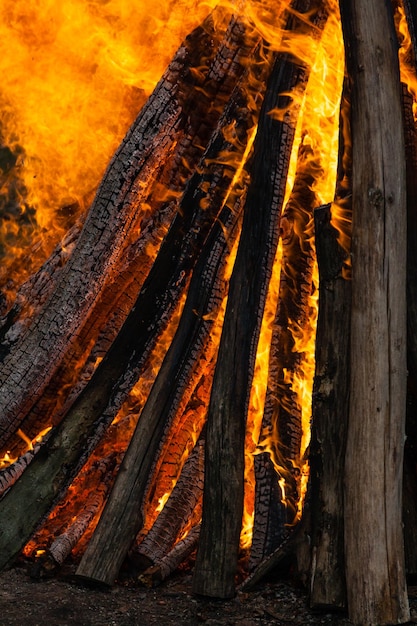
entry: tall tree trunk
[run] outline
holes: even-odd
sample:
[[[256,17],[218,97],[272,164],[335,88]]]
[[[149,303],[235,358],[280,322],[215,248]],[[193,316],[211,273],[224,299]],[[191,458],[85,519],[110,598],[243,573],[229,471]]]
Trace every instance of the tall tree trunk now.
[[[342,23],[347,53],[348,73],[352,81],[352,206],[353,214],[352,249],[351,387],[345,470],[345,537],[347,592],[350,619],[357,625],[380,625],[408,622],[409,612],[406,589],[401,514],[402,470],[405,427],[406,371],[406,304],[405,300],[406,234],[405,160],[397,49],[391,4],[386,0],[341,0]]]

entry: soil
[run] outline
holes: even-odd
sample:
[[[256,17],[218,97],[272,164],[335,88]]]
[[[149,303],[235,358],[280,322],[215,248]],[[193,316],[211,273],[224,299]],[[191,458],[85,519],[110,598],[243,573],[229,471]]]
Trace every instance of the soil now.
[[[309,610],[305,592],[290,583],[278,580],[264,582],[257,590],[249,593],[238,593],[233,600],[223,601],[195,597],[191,592],[192,575],[188,572],[180,573],[158,587],[151,589],[124,584],[115,585],[111,590],[106,591],[88,588],[73,581],[70,574],[43,580],[33,580],[24,567],[16,567],[0,575],[0,626],[59,626],[68,625],[91,626],[252,626],[262,625],[289,626],[323,625],[344,626],[351,624],[344,615],[325,613],[316,614]],[[411,624],[417,624],[417,587],[409,587],[412,620]]]

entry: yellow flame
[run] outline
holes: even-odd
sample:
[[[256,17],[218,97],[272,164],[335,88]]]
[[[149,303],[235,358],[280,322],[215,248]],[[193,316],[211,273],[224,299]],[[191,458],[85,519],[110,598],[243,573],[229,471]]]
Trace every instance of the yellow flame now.
[[[320,168],[316,168],[313,190],[322,204],[333,200],[336,180],[339,113],[344,67],[343,43],[337,4],[333,2],[332,10],[320,41],[309,41],[304,43],[304,49],[314,53],[315,62],[311,68],[307,88],[303,97],[297,93],[292,95],[292,106],[301,108],[291,159],[285,202],[287,202],[294,180],[300,143],[311,148],[312,160],[320,162]],[[253,455],[257,453],[256,446],[260,432],[267,381],[268,361],[271,333],[278,295],[281,255],[279,249],[274,266],[259,342],[248,424],[246,467],[246,485],[244,521],[241,539],[241,547],[247,547],[250,543],[253,520],[253,492],[254,488],[253,465]],[[309,312],[307,325],[301,326],[292,319],[291,327],[294,343],[293,351],[302,355],[302,363],[296,372],[287,373],[287,381],[296,395],[302,422],[302,438],[299,458],[304,458],[310,439],[311,403],[315,362],[314,358],[318,292],[318,273],[315,265],[313,281],[314,288],[307,298],[306,307]],[[308,464],[305,460],[300,469],[300,498],[298,504],[298,517],[301,513],[308,479]],[[284,479],[280,477],[279,481],[283,500],[285,500],[286,484]],[[302,39],[296,38],[296,51],[303,47]],[[268,440],[262,440],[262,450],[269,449]],[[314,235],[312,220],[308,228],[312,239]],[[273,116],[280,118],[282,111],[272,111]],[[292,41],[289,37],[287,44],[290,51]],[[277,464],[278,475],[280,469]]]

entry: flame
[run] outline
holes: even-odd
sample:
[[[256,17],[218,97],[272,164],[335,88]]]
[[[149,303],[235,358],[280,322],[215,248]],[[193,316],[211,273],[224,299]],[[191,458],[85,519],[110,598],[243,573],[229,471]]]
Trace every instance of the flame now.
[[[336,181],[339,110],[344,70],[343,43],[337,3],[332,3],[332,10],[320,41],[309,39],[306,43],[298,38],[295,44],[296,51],[308,51],[302,58],[314,58],[315,62],[310,69],[308,84],[303,98],[298,94],[291,94],[294,107],[301,107],[287,181],[287,190],[284,205],[288,202],[295,177],[299,148],[301,144],[310,148],[311,156],[304,167],[311,170],[314,180],[312,187],[320,204],[333,201]],[[257,355],[254,380],[251,397],[246,450],[246,486],[244,519],[241,541],[242,548],[250,546],[253,521],[254,494],[253,455],[268,449],[277,470],[283,502],[286,498],[285,474],[273,450],[279,445],[277,433],[269,434],[273,441],[261,437],[259,441],[268,374],[269,353],[272,329],[277,302],[282,251],[279,247],[276,258],[263,320]],[[284,372],[285,380],[295,394],[301,415],[302,437],[299,454],[302,464],[299,470],[299,500],[297,506],[297,519],[301,515],[308,479],[308,462],[305,458],[310,439],[311,403],[315,361],[315,333],[318,303],[318,271],[315,263],[313,275],[313,287],[307,299],[306,308],[308,312],[306,324],[301,325],[295,320],[289,321],[294,344],[293,351],[300,356],[298,369]],[[314,248],[312,215],[307,230],[311,239],[310,243]],[[279,120],[283,112],[271,111]],[[284,43],[292,50],[292,39]]]
[[[417,79],[413,48],[410,34],[404,9],[399,3],[396,7],[395,18],[396,27],[400,45],[399,52],[400,74],[402,82],[406,84],[409,91],[413,97],[413,107],[414,119],[417,120]]]
[[[3,63],[1,138],[5,152],[0,154],[0,166],[3,172],[2,193],[15,202],[18,219],[4,219],[0,243],[7,252],[6,276],[16,259],[28,257],[25,248],[28,240],[38,239],[38,252],[32,263],[21,272],[14,268],[17,283],[48,255],[52,246],[86,208],[103,174],[107,162],[184,36],[206,16],[211,7],[208,1],[193,5],[192,12],[185,1],[162,3],[152,7],[152,16],[147,6],[122,0],[89,0],[63,0],[57,7],[49,0],[40,0],[32,7],[22,1],[0,0],[4,15],[0,28],[0,58]],[[246,18],[252,21],[276,51],[290,51],[307,65],[314,59],[305,93],[291,92],[293,111],[300,111],[287,183],[285,206],[291,196],[297,169],[300,145],[311,153],[304,166],[313,176],[312,190],[320,203],[332,202],[335,190],[340,96],[344,69],[344,56],[337,1],[330,1],[331,12],[321,38],[295,36],[281,30],[282,16],[290,0],[274,4],[254,0],[243,4]],[[254,511],[254,480],[253,459],[260,449],[274,451],[280,442],[266,439],[261,431],[268,377],[269,352],[279,292],[282,252],[281,245],[276,255],[257,353],[246,436],[245,505],[241,539],[242,548],[250,546]],[[184,296],[171,322],[161,337],[147,370],[112,424],[108,437],[84,469],[82,477],[71,487],[66,505],[54,512],[48,520],[49,534],[54,535],[63,524],[57,520],[64,512],[76,520],[83,494],[92,490],[87,474],[98,458],[108,456],[116,436],[118,455],[125,448],[178,324],[184,302]],[[301,515],[308,477],[306,454],[309,445],[318,287],[317,268],[313,269],[312,289],[306,301],[307,323],[290,320],[294,352],[299,355],[297,368],[284,370],[285,380],[295,397],[302,424],[302,438],[299,452],[297,517]],[[168,498],[203,424],[205,409],[197,415],[179,416],[173,438],[178,457],[173,477],[162,462],[152,498],[147,504],[145,529],[149,528]],[[232,206],[245,186],[245,167],[256,131],[254,126],[248,145],[223,203]],[[201,369],[210,378],[211,359],[217,353],[226,301],[225,297],[221,306],[205,316],[213,323],[210,359]],[[289,488],[279,458],[274,457],[283,501],[287,503]],[[237,248],[236,240],[229,255],[226,281],[230,277]],[[223,133],[232,145],[238,140],[232,123]],[[234,155],[229,152],[221,154],[217,162],[236,165]],[[147,254],[154,259],[159,248],[160,241],[147,243]],[[173,199],[173,193],[161,184],[157,199]],[[185,428],[186,442],[177,434],[188,418],[194,426]],[[309,245],[314,246],[313,222],[308,222]],[[255,77],[251,85],[251,99],[259,98]],[[200,406],[208,405],[209,388],[207,384]],[[276,110],[270,113],[279,118],[284,112]],[[14,49],[13,61],[7,53],[7,49]],[[235,9],[234,3],[223,2],[224,6]],[[12,183],[8,173],[13,170],[15,176]],[[151,211],[145,203],[142,212]],[[102,357],[97,356],[95,368]]]
[[[64,0],[58,4],[47,0],[30,3],[23,1],[2,0],[0,4],[0,61],[3,79],[0,95],[0,142],[4,147],[0,152],[2,199],[6,203],[1,226],[0,245],[7,254],[7,265],[2,274],[2,283],[10,273],[9,269],[16,256],[21,258],[21,280],[45,258],[76,216],[86,208],[111,156],[159,78],[182,39],[206,16],[210,9],[210,2],[197,3],[191,12],[185,2],[166,1],[153,4],[151,13],[146,3],[129,3],[122,0],[99,1]],[[28,266],[25,248],[37,238],[41,242],[35,259]],[[9,179],[10,169],[15,175],[13,184]]]

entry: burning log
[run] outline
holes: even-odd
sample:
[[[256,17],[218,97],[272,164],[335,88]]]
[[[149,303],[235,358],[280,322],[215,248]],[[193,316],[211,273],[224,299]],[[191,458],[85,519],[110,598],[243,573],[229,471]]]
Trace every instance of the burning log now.
[[[133,561],[135,568],[147,569],[163,559],[170,551],[183,526],[191,517],[193,511],[202,495],[203,489],[204,445],[204,439],[200,438],[192,452],[185,463],[180,476],[162,510],[152,528],[143,540],[132,552],[129,557],[130,562]]]
[[[163,130],[174,144],[168,149],[165,166],[162,152],[158,157],[162,163],[149,180],[139,174],[127,196],[125,205],[130,203],[133,213],[142,198],[143,204],[150,203],[159,208],[161,204],[157,193],[162,183],[166,183],[165,197],[179,195],[214,131],[225,103],[229,98],[259,37],[255,33],[250,34],[238,20],[232,19],[223,41],[219,40],[220,32],[214,35],[212,20],[208,18],[205,24],[190,35],[177,54],[148,104],[148,114],[142,112],[136,123],[136,134],[147,133],[146,125],[153,106],[166,106],[158,95],[171,80],[176,82],[175,91],[169,96],[177,103],[179,119],[173,135],[167,125]],[[65,398],[61,390],[71,388],[74,371],[79,372],[81,361],[86,359],[85,346],[92,345],[100,332],[99,341],[90,356],[87,366],[87,380],[91,375],[88,368],[94,369],[96,360],[101,358],[120,328],[135,300],[151,262],[146,250],[158,246],[178,207],[176,201],[163,201],[162,206],[149,217],[146,210],[140,214],[142,237],[127,248],[125,242],[116,276],[110,270],[102,276],[103,290],[88,318],[84,315],[71,339],[73,345],[61,351],[59,369],[53,371],[51,360],[43,378],[45,388],[48,379],[49,384],[45,392],[30,390],[27,394],[35,403],[25,414],[24,430],[31,436],[31,428],[39,428],[44,414],[50,415],[52,407]],[[82,380],[86,376],[80,371],[77,384],[63,410],[65,412],[85,385]],[[16,430],[17,413],[8,423],[8,429]],[[114,156],[114,164],[125,158],[123,152]],[[158,149],[162,139],[157,135],[154,149]],[[55,424],[61,417],[58,405],[56,409]],[[72,269],[61,268],[60,274],[64,271],[72,275]],[[200,69],[209,63],[206,75]],[[19,343],[13,346],[12,355],[18,349]],[[80,243],[72,256],[78,256]],[[60,282],[54,290],[63,291]],[[4,350],[9,351],[10,345],[4,344]],[[137,218],[131,229],[137,229]],[[16,332],[13,332],[13,345],[16,341]],[[95,204],[100,202],[100,189]],[[45,267],[46,274],[50,275],[49,267]],[[36,351],[34,357],[35,363],[39,356]],[[154,183],[159,171],[159,182]],[[108,228],[112,228],[109,217]],[[211,53],[214,58],[206,58]]]
[[[246,200],[242,232],[231,281],[208,414],[202,526],[193,583],[194,593],[225,598],[235,595],[234,578],[236,572],[243,507],[244,447],[246,417],[260,327],[267,289],[278,240],[279,221],[284,197],[284,188],[295,129],[294,116],[287,112],[283,122],[271,119],[268,112],[274,109],[285,109],[289,104],[288,97],[279,95],[297,86],[301,90],[306,80],[306,68],[297,64],[291,56],[278,55],[266,92],[254,147],[250,186]],[[310,19],[317,18],[317,5],[302,2],[293,6],[299,11],[310,11]],[[296,19],[289,21],[289,28],[304,29]]]
[[[114,462],[111,457],[99,463],[98,471],[95,472],[95,478],[100,480],[98,486],[88,494],[82,511],[68,528],[53,541],[47,553],[50,558],[58,565],[62,565],[73,549],[87,530],[91,522],[100,512],[102,508],[110,487],[109,477],[111,476],[110,467]]]
[[[318,203],[317,196],[312,190],[313,179],[321,167],[311,148],[302,143],[299,150],[296,175],[292,193],[281,218],[282,244],[282,254],[278,303],[273,329],[269,359],[268,384],[262,426],[258,448],[269,450],[255,458],[256,493],[254,525],[250,569],[275,550],[288,533],[288,526],[296,523],[300,499],[302,466],[301,449],[302,430],[301,413],[288,380],[297,373],[303,356],[297,348],[292,331],[302,334],[311,317],[307,299],[314,290],[313,277],[315,258],[311,236],[313,215],[313,210]],[[263,486],[264,479],[260,477],[264,463],[270,467],[266,474],[270,476],[270,482],[275,479],[278,498],[272,499],[270,511],[262,501],[267,489],[269,498],[273,498],[270,486]],[[276,527],[272,520],[268,519],[270,513],[281,518],[281,523]],[[276,509],[281,509],[280,515]]]
[[[10,488],[11,488],[24,472],[29,464],[30,464],[41,447],[41,443],[37,442],[31,449],[26,452],[14,462],[0,471],[0,498]]]
[[[0,512],[12,508],[16,517],[24,516],[24,529],[5,531],[1,538],[4,543],[1,560],[8,562],[19,549],[77,471],[113,417],[138,377],[160,330],[164,325],[183,289],[201,248],[227,197],[229,186],[236,172],[230,162],[224,163],[221,156],[225,150],[236,155],[236,168],[244,153],[256,113],[247,102],[243,92],[246,78],[242,79],[229,101],[218,128],[205,152],[200,169],[191,176],[180,204],[180,210],[174,220],[136,302],[117,337],[88,385],[70,409],[47,443],[47,463],[33,462],[15,488],[0,505]],[[33,497],[37,500],[28,517],[27,511],[19,513],[19,501],[28,503]],[[257,64],[258,58],[254,57],[255,74],[267,73],[267,62]],[[133,534],[125,549],[120,541],[123,557],[134,538]],[[188,309],[192,324],[200,318]],[[36,484],[41,484],[42,498],[36,496]],[[222,215],[217,223],[223,236]],[[225,131],[234,127],[234,136]],[[152,463],[152,455],[148,454],[146,461]],[[192,325],[184,333],[191,333]],[[209,304],[214,306],[216,301],[210,300]],[[225,206],[224,211],[231,212]]]
[[[352,202],[353,218],[352,241],[352,296],[350,404],[345,467],[345,536],[347,592],[350,619],[357,624],[387,624],[408,622],[409,618],[401,524],[402,469],[405,417],[406,379],[406,257],[406,216],[404,143],[396,40],[390,3],[355,0],[340,2],[349,76],[352,80],[351,126],[352,130]]]

